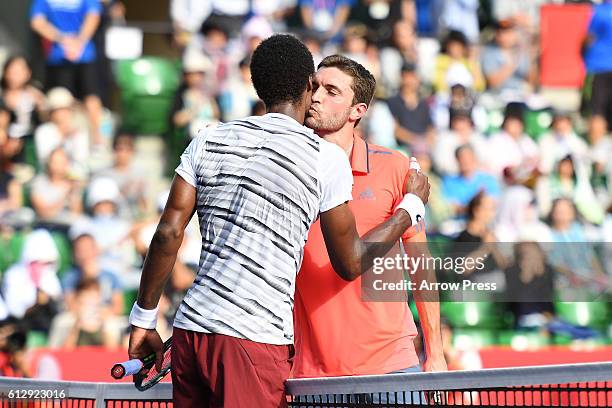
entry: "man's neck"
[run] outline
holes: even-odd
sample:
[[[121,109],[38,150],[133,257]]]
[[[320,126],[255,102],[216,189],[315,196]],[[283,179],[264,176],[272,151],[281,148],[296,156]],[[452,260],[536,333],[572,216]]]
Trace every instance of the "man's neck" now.
[[[270,106],[267,111],[269,113],[280,113],[295,119],[298,123],[303,124],[305,119],[305,110],[302,103],[295,103],[286,102]]]
[[[353,124],[348,123],[339,130],[334,132],[327,132],[319,130],[316,130],[315,133],[327,141],[335,144],[342,148],[350,159],[351,155],[353,146],[354,130]]]

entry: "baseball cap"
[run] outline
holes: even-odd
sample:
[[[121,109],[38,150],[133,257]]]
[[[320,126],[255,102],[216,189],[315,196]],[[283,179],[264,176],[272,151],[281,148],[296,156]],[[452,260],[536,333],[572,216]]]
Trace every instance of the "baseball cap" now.
[[[70,91],[63,87],[55,87],[48,91],[46,100],[48,109],[51,111],[65,108],[69,108],[73,106],[74,102],[74,98]]]
[[[183,68],[184,72],[190,73],[201,72],[203,73],[208,71],[212,68],[212,64],[209,58],[203,54],[195,51],[191,51],[186,54],[183,60]]]
[[[87,204],[89,208],[93,208],[98,204],[102,202],[109,201],[118,204],[120,199],[120,191],[118,185],[113,179],[107,178],[98,178],[93,180],[89,186],[87,196]]]

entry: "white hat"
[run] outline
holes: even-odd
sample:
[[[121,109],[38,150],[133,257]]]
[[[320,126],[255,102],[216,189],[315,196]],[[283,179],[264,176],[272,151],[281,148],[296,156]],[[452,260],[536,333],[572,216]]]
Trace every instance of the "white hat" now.
[[[68,89],[61,87],[55,87],[50,90],[47,94],[47,106],[50,111],[65,108],[70,108],[74,103],[74,98]]]
[[[47,230],[42,229],[38,229],[33,231],[26,237],[22,254],[22,260],[27,263],[36,261],[47,262],[57,262],[59,259],[59,254],[53,238]]]
[[[205,55],[199,52],[195,51],[191,51],[186,53],[183,59],[183,72],[207,72],[212,68],[212,64],[209,58]]]
[[[92,181],[88,188],[87,199],[87,204],[89,208],[92,208],[99,203],[106,201],[110,201],[118,205],[120,198],[120,191],[118,185],[113,179],[107,178],[97,178]]]
[[[248,20],[244,25],[241,32],[243,39],[247,40],[254,37],[262,39],[266,39],[274,34],[274,32],[269,22],[263,17],[259,16],[255,16]]]

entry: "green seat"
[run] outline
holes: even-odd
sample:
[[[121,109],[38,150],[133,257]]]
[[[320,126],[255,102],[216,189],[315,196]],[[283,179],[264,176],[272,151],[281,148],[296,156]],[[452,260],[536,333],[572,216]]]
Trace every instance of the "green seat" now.
[[[491,330],[481,329],[455,329],[453,332],[453,344],[456,348],[464,350],[469,349],[478,349],[497,344],[497,337],[495,332]]]
[[[499,344],[510,346],[514,349],[519,350],[523,350],[540,348],[548,346],[550,343],[550,337],[545,332],[535,331],[516,331],[508,330],[506,331],[501,331],[498,335]]]
[[[72,264],[72,249],[71,244],[67,236],[61,233],[55,232],[51,234],[59,254],[60,258],[58,268],[58,276],[62,276],[68,269]]]
[[[525,132],[533,139],[537,141],[544,133],[548,132],[553,118],[552,110],[549,108],[538,110],[531,110],[527,109],[524,114],[525,128]]]
[[[609,322],[608,318],[609,314],[609,303],[604,301],[586,302],[559,302],[555,302],[555,310],[558,317],[567,322],[574,325],[602,329],[606,329]]]
[[[20,232],[14,232],[9,239],[4,239],[0,238],[0,272],[4,272],[11,266],[20,260],[24,244],[25,236]]]
[[[126,130],[139,134],[151,134],[160,135],[166,133],[169,128],[169,115],[176,91],[180,84],[181,78],[180,63],[168,59],[156,57],[143,57],[135,60],[125,60],[118,63],[116,72],[117,82],[120,89],[122,108],[123,125]]]
[[[48,339],[47,335],[43,332],[37,331],[29,331],[27,335],[26,344],[28,348],[46,347],[48,344]]]
[[[441,305],[441,313],[448,318],[451,325],[456,328],[486,328],[490,329],[503,327],[505,324],[504,314],[499,304],[491,302],[443,302]]]
[[[129,315],[131,311],[132,307],[134,303],[137,299],[138,293],[138,289],[127,289],[123,291],[124,307],[124,313],[125,315]]]

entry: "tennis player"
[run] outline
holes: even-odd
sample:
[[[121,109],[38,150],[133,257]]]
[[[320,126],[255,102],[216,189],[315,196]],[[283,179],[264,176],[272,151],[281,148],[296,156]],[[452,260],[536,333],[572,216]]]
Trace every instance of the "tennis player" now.
[[[385,242],[388,250],[423,212],[430,188],[426,176],[413,171],[406,182],[408,193],[393,216],[360,239],[348,203],[351,198],[352,176],[346,154],[337,146],[320,138],[302,125],[311,102],[314,67],[312,55],[300,41],[289,35],[276,35],[262,42],[253,54],[251,68],[254,87],[266,106],[267,114],[261,117],[251,117],[204,129],[187,148],[176,171],[169,198],[145,260],[138,298],[130,314],[131,332],[129,358],[140,358],[152,352],[157,353],[159,367],[162,357],[162,342],[156,330],[156,309],[162,289],[170,274],[189,218],[197,211],[203,240],[198,275],[180,306],[174,322],[172,357],[173,396],[175,407],[286,407],[284,383],[291,371],[293,352],[293,301],[296,275],[302,262],[303,250],[309,229],[318,216],[334,268],[344,279],[353,280],[370,264],[380,246],[365,245],[369,242]]]
[[[413,340],[418,333],[407,302],[366,302],[362,300],[361,277],[349,282],[338,277],[326,252],[321,223],[316,221],[310,231],[304,254],[304,260],[296,282],[295,307],[295,346],[294,377],[316,377],[379,374],[421,371]],[[324,139],[339,146],[350,160],[354,182],[352,191],[353,199],[349,205],[355,216],[357,230],[361,235],[391,217],[405,194],[405,180],[410,174],[410,160],[399,152],[367,143],[354,133],[354,129],[365,114],[374,94],[376,83],[370,72],[357,62],[338,54],[322,59],[314,78],[312,103],[304,123]],[[424,297],[417,297],[417,306],[424,335],[427,358],[422,368],[426,371],[443,371],[447,369],[441,342],[439,304]],[[424,220],[401,235],[406,248],[413,248],[415,241],[426,242]]]

